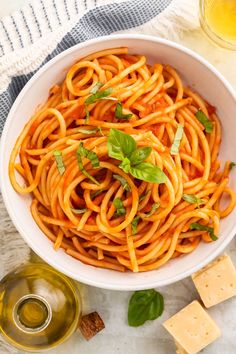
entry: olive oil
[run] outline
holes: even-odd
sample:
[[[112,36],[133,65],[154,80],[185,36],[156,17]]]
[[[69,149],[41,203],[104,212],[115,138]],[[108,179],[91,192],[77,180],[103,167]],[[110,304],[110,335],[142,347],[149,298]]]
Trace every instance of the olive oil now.
[[[201,23],[203,28],[208,35],[219,44],[231,49],[236,49],[236,0],[200,0]]]
[[[0,332],[9,343],[22,350],[29,351],[40,351],[51,348],[63,342],[73,333],[77,326],[81,310],[81,305],[79,296],[75,285],[66,277],[50,267],[44,264],[38,263],[33,263],[21,267],[4,277],[0,283]]]
[[[230,40],[236,40],[236,0],[215,0],[209,2],[209,5],[206,10],[206,17],[209,25],[216,34],[225,39]]]

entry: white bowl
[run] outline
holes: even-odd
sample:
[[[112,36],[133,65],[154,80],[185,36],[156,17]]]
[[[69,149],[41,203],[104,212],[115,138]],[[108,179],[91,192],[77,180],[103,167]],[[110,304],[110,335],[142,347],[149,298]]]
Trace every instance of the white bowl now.
[[[218,255],[223,250],[233,237],[236,231],[236,209],[227,217],[221,221],[220,236],[218,240],[209,244],[201,243],[197,249],[192,253],[170,261],[160,269],[143,273],[134,274],[130,272],[124,273],[97,268],[86,265],[68,255],[62,250],[55,252],[51,243],[34,222],[30,212],[30,197],[17,194],[11,186],[8,174],[8,164],[10,153],[19,134],[37,106],[47,98],[49,88],[54,84],[61,82],[68,67],[78,59],[93,52],[112,47],[128,46],[131,53],[141,53],[146,55],[150,62],[157,62],[168,63],[176,68],[186,83],[191,86],[204,96],[210,103],[216,106],[223,125],[223,140],[221,148],[221,160],[235,160],[236,152],[236,96],[231,87],[219,72],[204,59],[191,51],[179,45],[169,41],[149,36],[135,35],[114,35],[107,37],[102,37],[79,44],[65,51],[50,61],[37,72],[26,85],[17,98],[10,112],[2,135],[0,168],[1,172],[1,185],[4,200],[11,218],[19,232],[31,248],[45,261],[63,273],[79,281],[98,287],[117,290],[131,290],[151,288],[166,285],[184,278],[204,266]],[[231,174],[231,185],[236,191],[236,179]]]

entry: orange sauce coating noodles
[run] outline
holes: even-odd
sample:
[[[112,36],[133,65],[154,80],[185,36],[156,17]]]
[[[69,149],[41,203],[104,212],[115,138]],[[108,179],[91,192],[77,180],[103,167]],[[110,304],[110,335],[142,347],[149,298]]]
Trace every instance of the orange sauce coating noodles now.
[[[146,56],[129,54],[127,48],[113,48],[92,54],[80,60],[69,69],[64,82],[51,88],[48,99],[29,120],[17,140],[11,155],[9,166],[9,174],[12,185],[19,194],[32,194],[31,213],[38,226],[53,243],[56,251],[62,247],[67,254],[88,265],[121,271],[130,270],[136,272],[156,269],[172,259],[195,250],[201,242],[214,242],[206,231],[190,230],[190,224],[196,222],[212,227],[215,235],[219,235],[219,220],[229,214],[234,208],[236,201],[235,193],[228,187],[229,173],[229,161],[221,173],[218,157],[221,140],[221,125],[213,107],[197,93],[184,86],[179,74],[171,66],[162,64],[148,65]],[[109,131],[112,127],[133,136],[138,147],[150,146],[152,150],[149,161],[163,170],[167,177],[166,183],[160,185],[139,180],[121,170],[118,161],[108,156],[107,145]],[[122,103],[123,114],[133,114],[130,119],[120,120],[115,117],[116,100],[99,99],[86,106],[85,101],[91,94],[91,89],[99,82],[103,84],[102,91],[112,87],[110,96]],[[88,159],[82,158],[84,167],[100,184],[91,181],[79,168],[76,155],[80,142],[84,143],[85,148],[96,153],[100,162],[99,168],[94,169]],[[178,153],[173,156],[170,151],[178,124],[183,124],[184,130]],[[200,109],[214,125],[211,135],[206,133],[203,126],[196,117],[196,112]],[[61,152],[65,170],[63,174],[59,173],[54,155],[55,149]],[[116,215],[113,200],[119,197],[125,208],[125,215]],[[190,203],[182,199],[183,193],[201,198],[201,205]],[[113,175],[123,177],[130,186],[128,192]],[[138,216],[137,233],[132,234],[132,222]],[[15,169],[25,181],[25,185],[20,185],[15,175]],[[154,202],[160,205],[151,216],[147,216]],[[221,203],[222,196],[227,196],[228,204],[222,210]],[[92,129],[92,134],[83,133],[83,129]],[[82,214],[75,213],[76,209],[85,209]],[[86,109],[89,114],[89,120],[86,119]]]

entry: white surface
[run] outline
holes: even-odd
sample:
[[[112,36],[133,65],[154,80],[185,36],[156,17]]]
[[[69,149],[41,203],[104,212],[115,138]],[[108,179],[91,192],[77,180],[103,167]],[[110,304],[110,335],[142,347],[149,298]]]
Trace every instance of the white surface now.
[[[200,92],[208,101],[217,106],[219,116],[224,118],[222,133],[223,142],[221,148],[221,159],[233,161],[236,154],[236,147],[235,143],[236,135],[234,113],[236,109],[236,97],[233,91],[224,78],[210,65],[203,59],[192,52],[178,45],[163,39],[159,39],[150,36],[132,35],[116,35],[92,40],[75,46],[65,51],[53,59],[37,72],[20,93],[12,108],[5,125],[1,140],[1,149],[5,153],[1,155],[0,164],[2,173],[1,184],[3,197],[10,216],[16,227],[27,243],[41,258],[60,271],[78,281],[102,288],[117,290],[138,290],[156,287],[170,284],[191,274],[201,268],[223,251],[236,232],[235,220],[236,216],[236,209],[226,218],[221,221],[220,237],[217,242],[209,243],[201,243],[194,252],[171,261],[159,269],[144,273],[125,273],[88,266],[69,256],[62,250],[55,252],[50,241],[39,228],[33,219],[30,211],[31,197],[22,195],[14,191],[9,180],[8,169],[9,158],[15,142],[20,133],[37,106],[46,100],[49,88],[54,84],[63,80],[66,69],[79,58],[103,49],[124,46],[128,47],[130,53],[141,53],[147,56],[150,63],[168,63],[175,67],[186,84]],[[236,178],[232,185],[236,190]]]
[[[25,5],[28,1],[29,0],[0,0],[0,18],[8,15],[14,11],[19,9],[20,7]]]
[[[117,353],[122,354],[171,354],[175,352],[172,341],[166,331],[162,328],[161,323],[191,301],[197,296],[191,279],[187,279],[161,289],[165,299],[165,311],[161,319],[146,324],[142,327],[138,328],[129,328],[126,323],[127,304],[130,293],[124,292],[116,292],[94,288],[87,286],[82,286],[82,291],[84,299],[84,312],[96,310],[100,313],[106,324],[106,329],[88,343],[76,334],[65,344],[58,348],[48,353],[53,354],[113,354]],[[186,33],[181,41],[181,43],[203,55],[207,59],[214,65],[229,79],[236,89],[236,53],[225,51],[216,47],[204,37],[201,31]],[[222,332],[222,337],[202,352],[206,354],[234,354],[236,350],[235,336],[236,330],[236,297],[212,308],[209,312],[218,324]],[[0,15],[7,12],[10,3],[15,5],[15,9],[19,7],[22,0],[0,0]],[[230,249],[231,257],[236,265],[236,240],[231,242]]]

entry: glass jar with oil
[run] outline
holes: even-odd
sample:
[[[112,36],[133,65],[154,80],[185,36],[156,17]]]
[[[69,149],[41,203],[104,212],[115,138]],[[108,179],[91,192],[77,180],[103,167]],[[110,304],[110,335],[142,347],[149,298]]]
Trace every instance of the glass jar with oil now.
[[[32,263],[20,267],[11,273],[5,276],[0,282],[0,332],[8,343],[24,351],[41,351],[55,347],[63,342],[75,331],[80,317],[81,309],[81,303],[77,288],[72,281],[52,268],[45,264],[39,263]]]
[[[219,45],[228,49],[236,50],[236,0],[200,0],[200,19],[201,25],[206,34]]]

